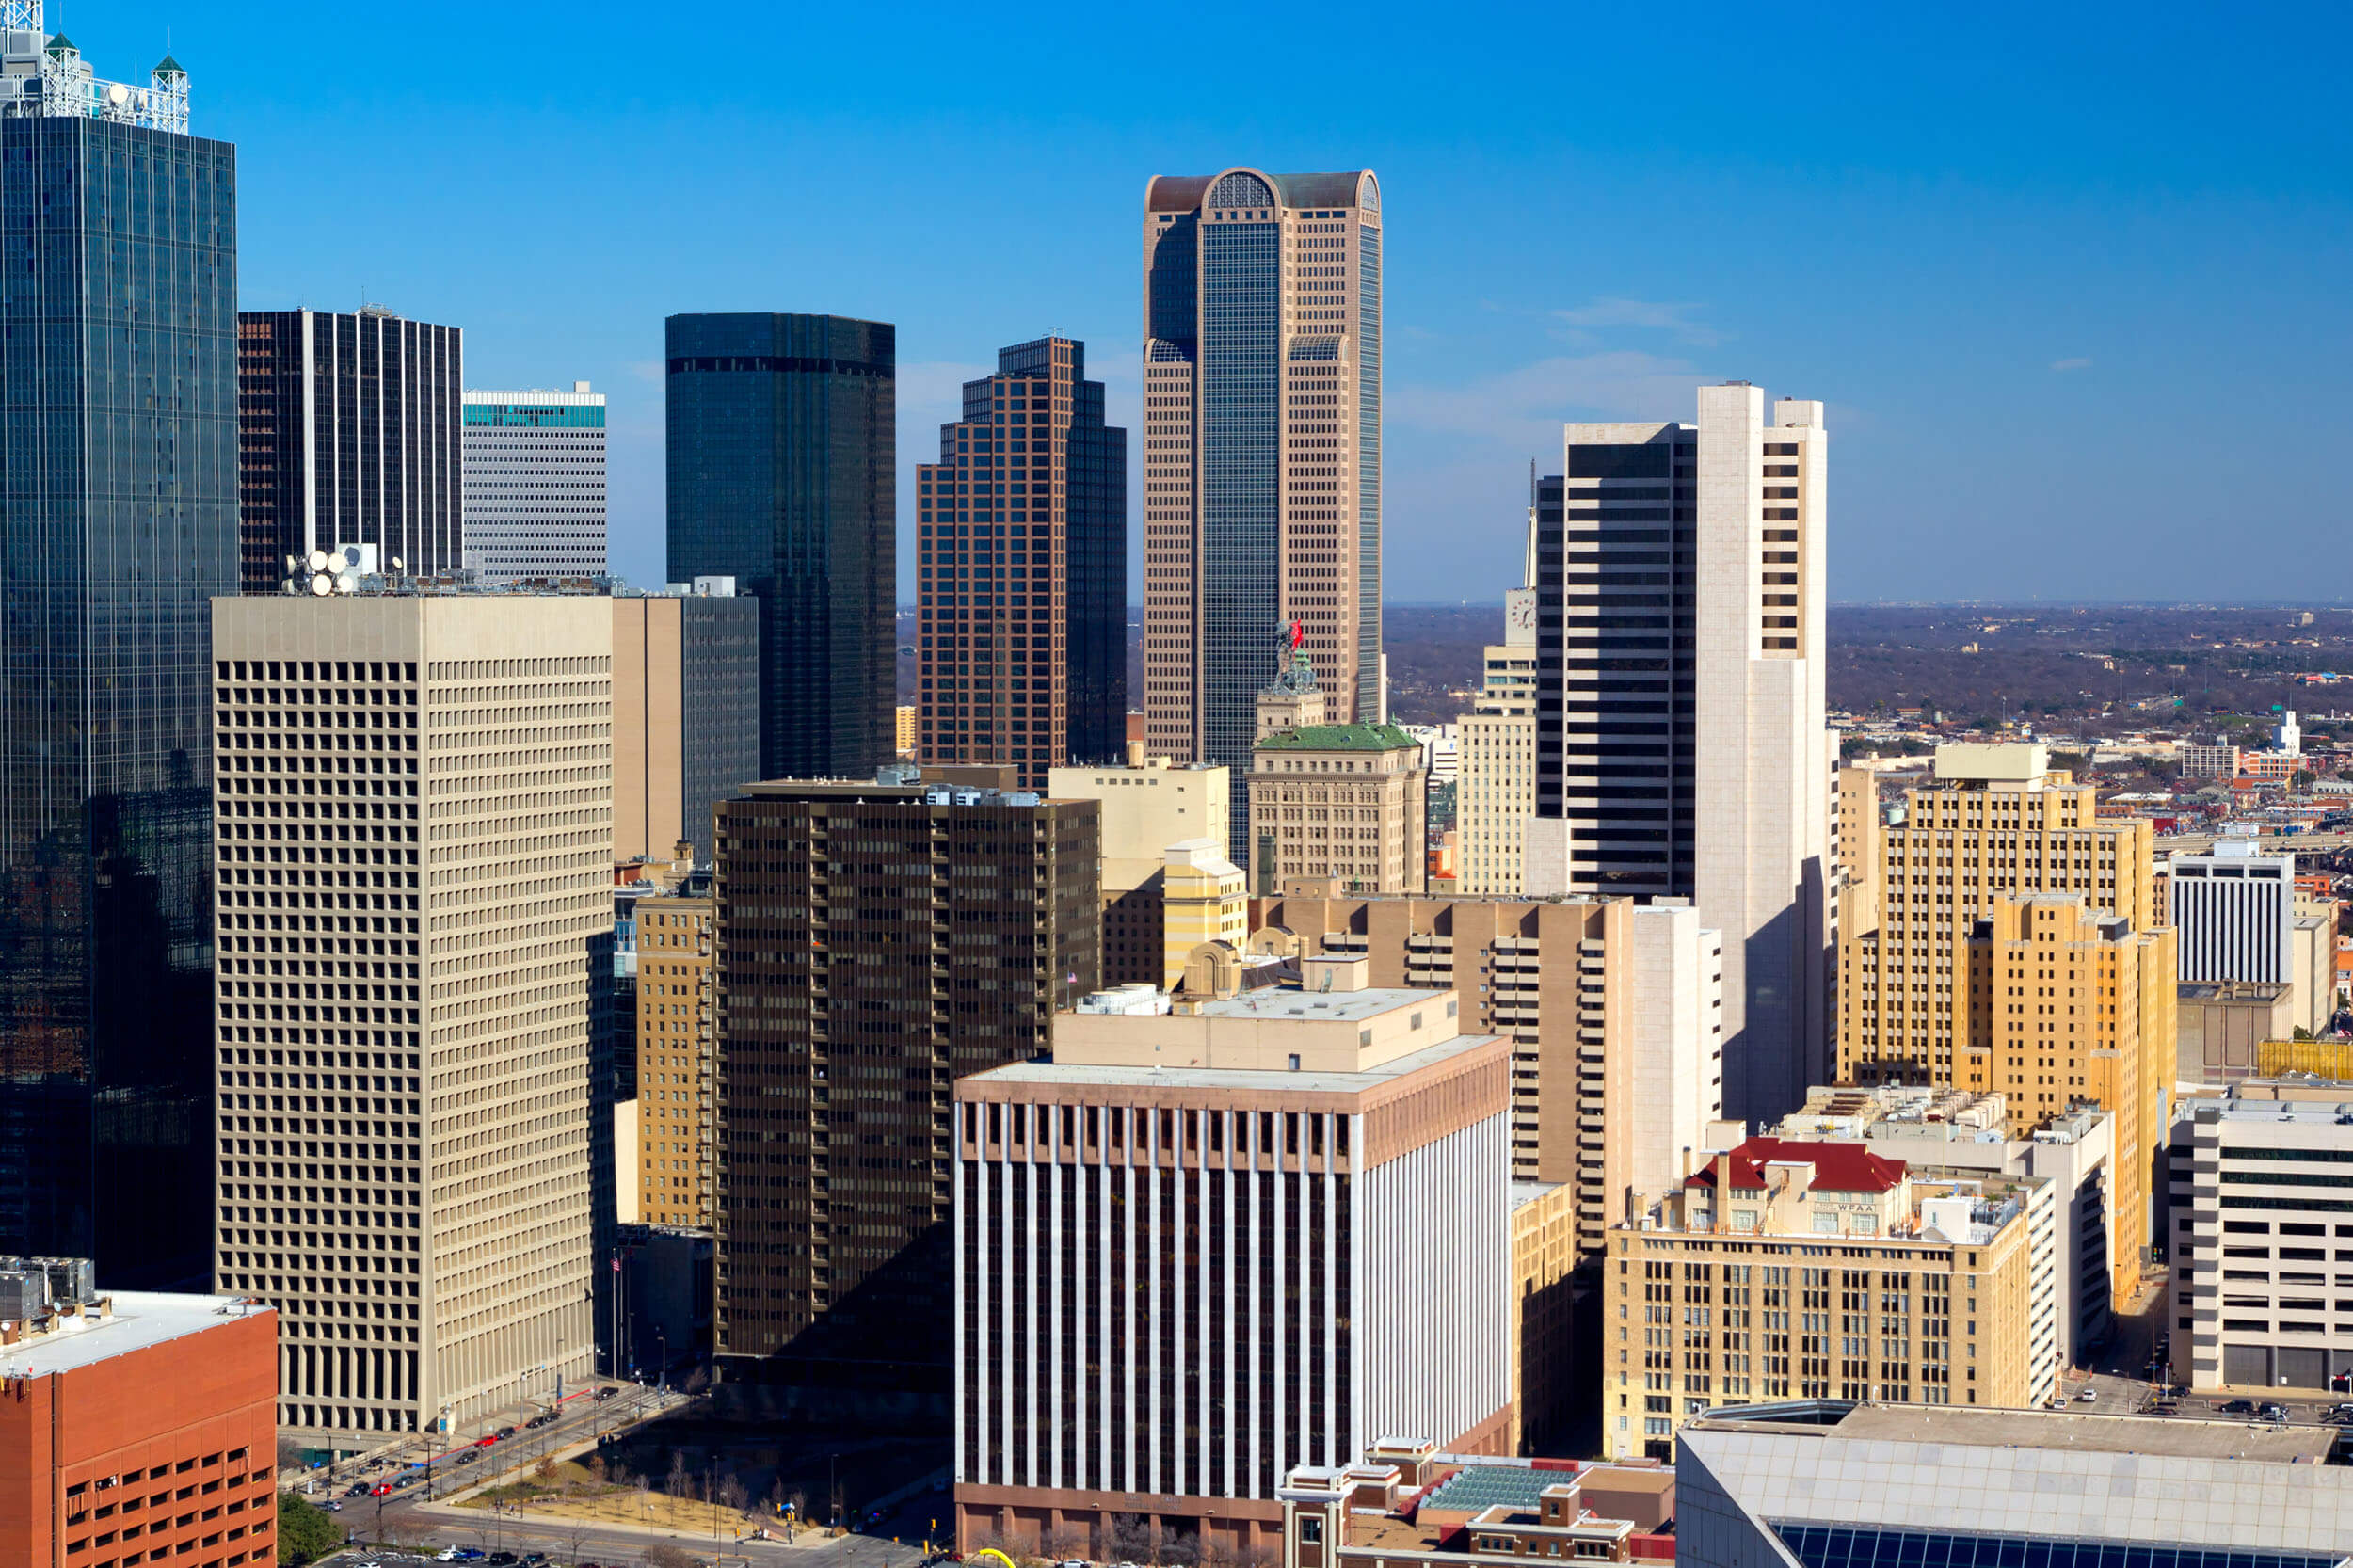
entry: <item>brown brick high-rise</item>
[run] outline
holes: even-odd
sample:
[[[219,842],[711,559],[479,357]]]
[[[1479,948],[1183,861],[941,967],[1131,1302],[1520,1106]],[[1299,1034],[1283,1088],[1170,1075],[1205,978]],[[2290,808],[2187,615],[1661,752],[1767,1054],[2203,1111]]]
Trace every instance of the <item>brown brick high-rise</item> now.
[[[1024,787],[1042,788],[1054,765],[1114,761],[1125,745],[1126,431],[1104,424],[1102,383],[1086,379],[1083,344],[1048,337],[1001,349],[996,376],[964,384],[963,421],[941,426],[939,462],[919,465],[920,755],[924,763],[1012,765]]]
[[[1099,984],[1098,806],[961,788],[786,780],[759,784],[719,808],[715,879],[718,910],[721,1116],[719,1354],[737,1361],[782,1358],[767,1371],[784,1381],[815,1361],[885,1362],[945,1369],[950,1305],[946,1234],[952,1082],[957,1078],[1045,1054],[1052,1017]]]

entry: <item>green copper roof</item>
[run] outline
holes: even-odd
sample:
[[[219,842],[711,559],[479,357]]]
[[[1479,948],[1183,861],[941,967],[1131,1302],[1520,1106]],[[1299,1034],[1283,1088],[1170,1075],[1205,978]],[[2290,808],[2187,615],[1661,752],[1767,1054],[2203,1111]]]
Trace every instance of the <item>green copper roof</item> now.
[[[52,36],[47,46],[47,53],[53,56],[76,52],[75,47],[67,36],[60,32]]]
[[[184,76],[186,73],[174,57],[168,54],[155,66],[152,74],[158,77],[172,76]]]
[[[1376,752],[1418,747],[1419,744],[1394,724],[1350,724],[1305,726],[1276,732],[1257,743],[1258,750],[1361,751]]]

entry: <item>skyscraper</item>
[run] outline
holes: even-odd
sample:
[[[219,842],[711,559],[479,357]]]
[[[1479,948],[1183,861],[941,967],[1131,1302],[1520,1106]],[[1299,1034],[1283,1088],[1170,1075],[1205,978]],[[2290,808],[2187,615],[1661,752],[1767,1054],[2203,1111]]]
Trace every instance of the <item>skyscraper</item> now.
[[[1371,171],[1283,175],[1238,168],[1209,177],[1157,176],[1148,186],[1144,227],[1145,426],[1144,527],[1144,708],[1151,752],[1234,769],[1233,856],[1247,863],[1245,781],[1268,645],[1278,629],[1298,621],[1334,722],[1377,722],[1386,717],[1381,681],[1382,216],[1379,185]]]
[[[758,720],[759,605],[732,594],[729,583],[706,580],[701,590],[614,598],[614,860],[666,859],[681,840],[692,845],[692,857],[708,864],[712,851],[712,815],[715,805],[760,776]]]
[[[423,576],[456,570],[462,565],[462,334],[459,328],[406,320],[374,304],[350,314],[311,311],[245,312],[238,315],[238,430],[244,592],[279,593],[289,576],[285,558],[346,544],[376,544],[382,568]]]
[[[763,777],[864,777],[893,758],[895,615],[895,330],[890,325],[821,315],[745,313],[672,315],[666,323],[667,554],[670,580],[728,575],[760,604],[760,771]]]
[[[581,380],[569,391],[467,391],[463,392],[463,543],[466,561],[487,581],[604,575],[607,571],[606,399]]]
[[[1724,939],[1725,1115],[1753,1121],[1794,1110],[1828,1062],[1831,950],[1828,840],[1833,796],[1822,688],[1827,447],[1819,402],[1766,402],[1760,390],[1737,381],[1698,391],[1698,424],[1571,424],[1564,429],[1565,481],[1546,481],[1539,495],[1537,815],[1530,824],[1524,872],[1530,895],[1590,892],[1690,898]]]
[[[1014,765],[1023,785],[1041,788],[1055,765],[1112,760],[1125,750],[1126,431],[1103,424],[1103,384],[1084,378],[1084,344],[1048,337],[1000,350],[997,375],[964,385],[964,420],[941,427],[939,463],[918,465],[921,761]]]
[[[766,1373],[786,1380],[809,1361],[856,1360],[868,1386],[883,1386],[887,1363],[943,1384],[951,1281],[946,1268],[952,1084],[958,1077],[1041,1055],[1055,1014],[1096,986],[1100,969],[1096,804],[947,786],[766,781],[720,805],[715,878],[720,1009],[720,1353],[740,1366],[781,1356]]]
[[[208,600],[238,588],[235,149],[187,135],[187,75],[167,57],[141,87],[98,81],[67,39],[46,35],[38,0],[9,0],[0,13],[0,543],[9,591],[0,628],[0,1252],[95,1256],[103,1276],[127,1289],[201,1279],[211,1158],[207,1016],[212,981]]]
[[[218,905],[216,1288],[269,1301],[280,1310],[281,1426],[314,1435],[423,1432],[442,1414],[464,1422],[593,1370],[588,952],[612,932],[610,838],[613,607],[602,596],[516,594],[223,598],[213,605],[222,891]]]

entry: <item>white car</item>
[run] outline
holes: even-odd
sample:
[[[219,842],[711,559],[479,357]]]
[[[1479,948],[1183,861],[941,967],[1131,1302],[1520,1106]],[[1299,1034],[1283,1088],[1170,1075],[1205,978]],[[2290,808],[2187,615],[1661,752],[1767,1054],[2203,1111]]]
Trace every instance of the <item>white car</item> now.
[[[2096,1402],[2098,1396],[2095,1387],[2086,1386],[2075,1395],[2075,1399],[2080,1402]]]

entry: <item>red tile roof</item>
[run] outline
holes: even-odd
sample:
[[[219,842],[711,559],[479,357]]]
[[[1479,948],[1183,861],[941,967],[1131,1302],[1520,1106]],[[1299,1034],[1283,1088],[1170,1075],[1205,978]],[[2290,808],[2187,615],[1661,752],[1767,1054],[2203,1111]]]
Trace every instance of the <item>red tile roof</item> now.
[[[1887,1192],[1897,1186],[1904,1177],[1905,1162],[1877,1155],[1860,1143],[1801,1142],[1754,1136],[1730,1152],[1732,1186],[1737,1189],[1758,1189],[1766,1185],[1762,1165],[1774,1161],[1800,1161],[1814,1164],[1813,1188],[1834,1192]],[[1687,1178],[1686,1187],[1712,1188],[1716,1183],[1713,1161]]]

